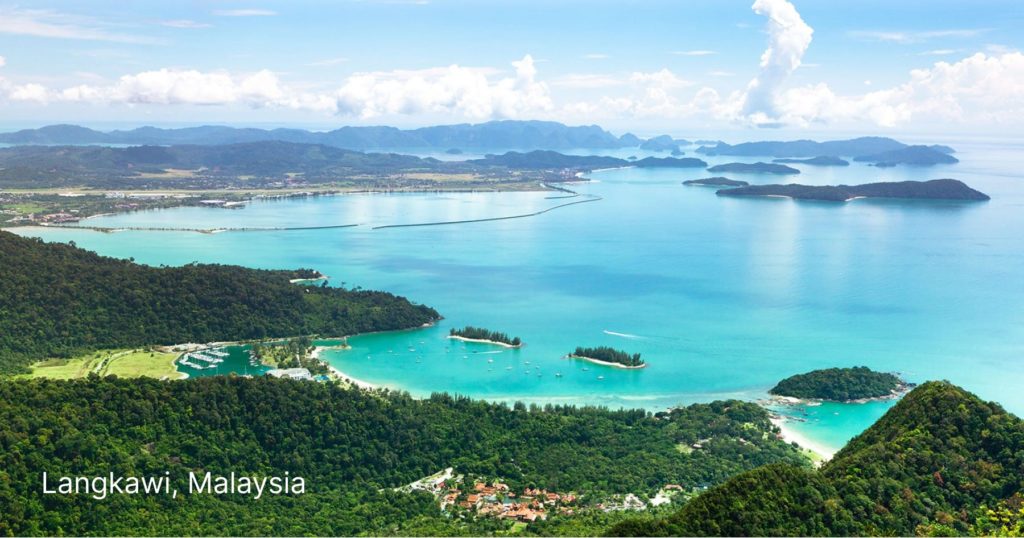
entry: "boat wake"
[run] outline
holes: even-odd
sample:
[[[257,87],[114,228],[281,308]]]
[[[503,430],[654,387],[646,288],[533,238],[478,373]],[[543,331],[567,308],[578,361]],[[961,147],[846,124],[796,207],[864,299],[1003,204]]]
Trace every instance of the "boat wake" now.
[[[602,332],[609,335],[616,336],[624,338],[633,339],[645,339],[645,337],[633,334],[616,332],[607,330],[603,330]]]

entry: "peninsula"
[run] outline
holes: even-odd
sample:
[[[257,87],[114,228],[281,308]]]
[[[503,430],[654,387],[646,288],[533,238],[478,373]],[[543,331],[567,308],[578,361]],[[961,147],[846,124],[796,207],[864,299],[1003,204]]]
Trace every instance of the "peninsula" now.
[[[786,197],[797,199],[843,202],[859,198],[878,198],[940,200],[985,201],[991,198],[987,195],[971,188],[962,182],[954,179],[938,179],[923,182],[913,181],[872,183],[853,186],[842,185],[836,186],[813,186],[797,184],[753,185],[716,191],[719,196],[755,196]]]
[[[472,342],[477,342],[491,344],[513,348],[518,348],[524,346],[519,336],[511,337],[506,333],[480,328],[469,326],[460,329],[451,328],[448,338]]]
[[[567,358],[585,360],[593,363],[625,369],[641,369],[646,367],[647,365],[641,358],[639,353],[630,354],[626,352],[605,346],[591,348],[577,347],[573,353],[567,355]]]
[[[903,381],[896,374],[877,372],[863,366],[848,368],[834,368],[815,370],[807,373],[795,375],[782,380],[776,386],[769,390],[769,394],[792,398],[821,400],[841,402],[862,401],[869,399],[897,397],[915,385]]]
[[[800,174],[800,170],[781,164],[760,162],[752,163],[737,163],[730,163],[713,166],[707,169],[711,172],[756,173],[778,174],[780,175],[793,174]]]

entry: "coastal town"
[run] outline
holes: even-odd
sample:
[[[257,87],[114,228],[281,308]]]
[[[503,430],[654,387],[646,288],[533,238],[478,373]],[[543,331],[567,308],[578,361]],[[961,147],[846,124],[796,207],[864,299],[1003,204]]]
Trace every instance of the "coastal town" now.
[[[528,486],[513,488],[505,480],[478,478],[470,479],[458,474],[450,467],[440,472],[395,489],[404,492],[422,491],[434,496],[442,512],[452,517],[481,517],[529,524],[556,516],[571,516],[587,510],[610,512],[628,510],[643,510],[672,503],[674,498],[686,499],[702,491],[707,486],[695,486],[688,489],[679,484],[665,484],[653,498],[645,499],[632,493],[599,499],[594,499],[583,493],[573,491],[563,492]]]

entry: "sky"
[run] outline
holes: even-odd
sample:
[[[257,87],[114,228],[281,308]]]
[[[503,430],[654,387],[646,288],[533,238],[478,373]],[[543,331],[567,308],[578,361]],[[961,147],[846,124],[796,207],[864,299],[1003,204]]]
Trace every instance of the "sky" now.
[[[613,131],[698,137],[726,134],[754,139],[836,134],[1024,135],[1024,5],[1017,0],[930,1],[741,0],[547,1],[366,0],[262,2],[229,0],[160,2],[100,1],[0,2],[0,130],[64,122],[107,128],[143,125],[221,124],[329,129],[345,125],[392,125],[403,127],[510,119],[549,119],[571,124],[598,124]]]

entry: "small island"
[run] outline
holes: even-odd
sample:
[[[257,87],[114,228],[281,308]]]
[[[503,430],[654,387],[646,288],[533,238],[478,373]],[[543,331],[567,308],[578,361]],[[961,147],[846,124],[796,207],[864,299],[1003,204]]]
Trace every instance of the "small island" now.
[[[567,358],[585,360],[593,363],[625,369],[639,369],[644,368],[648,365],[641,358],[639,353],[630,354],[626,352],[605,346],[591,348],[577,347],[573,353],[567,355]]]
[[[462,150],[458,148],[450,148],[445,151],[446,154],[453,155],[459,155],[464,154]]]
[[[809,200],[844,202],[860,198],[912,199],[963,201],[985,201],[991,199],[987,195],[971,188],[962,182],[954,179],[939,179],[927,181],[880,182],[853,186],[842,185],[836,186],[814,186],[795,184],[754,185],[720,190],[715,193],[721,196],[751,196],[784,197]]]
[[[717,176],[715,177],[683,181],[684,185],[710,186],[721,187],[737,187],[748,186],[749,182],[738,180],[733,180],[725,177]]]
[[[707,169],[709,172],[756,173],[761,173],[785,175],[790,174],[800,174],[800,170],[792,167],[781,164],[760,162],[752,163],[742,163],[737,162],[713,166]]]
[[[798,158],[783,158],[773,159],[774,164],[775,163],[803,164],[817,166],[848,166],[851,164],[844,159],[834,156],[818,156],[804,159]]]
[[[523,343],[519,337],[510,337],[505,333],[469,326],[467,326],[462,329],[450,328],[450,333],[448,338],[465,341],[485,343],[514,348],[522,347]]]
[[[877,372],[863,366],[848,368],[833,368],[817,370],[792,376],[782,380],[768,392],[773,395],[792,398],[822,400],[840,402],[854,402],[898,397],[916,385],[904,381],[894,374]]]

